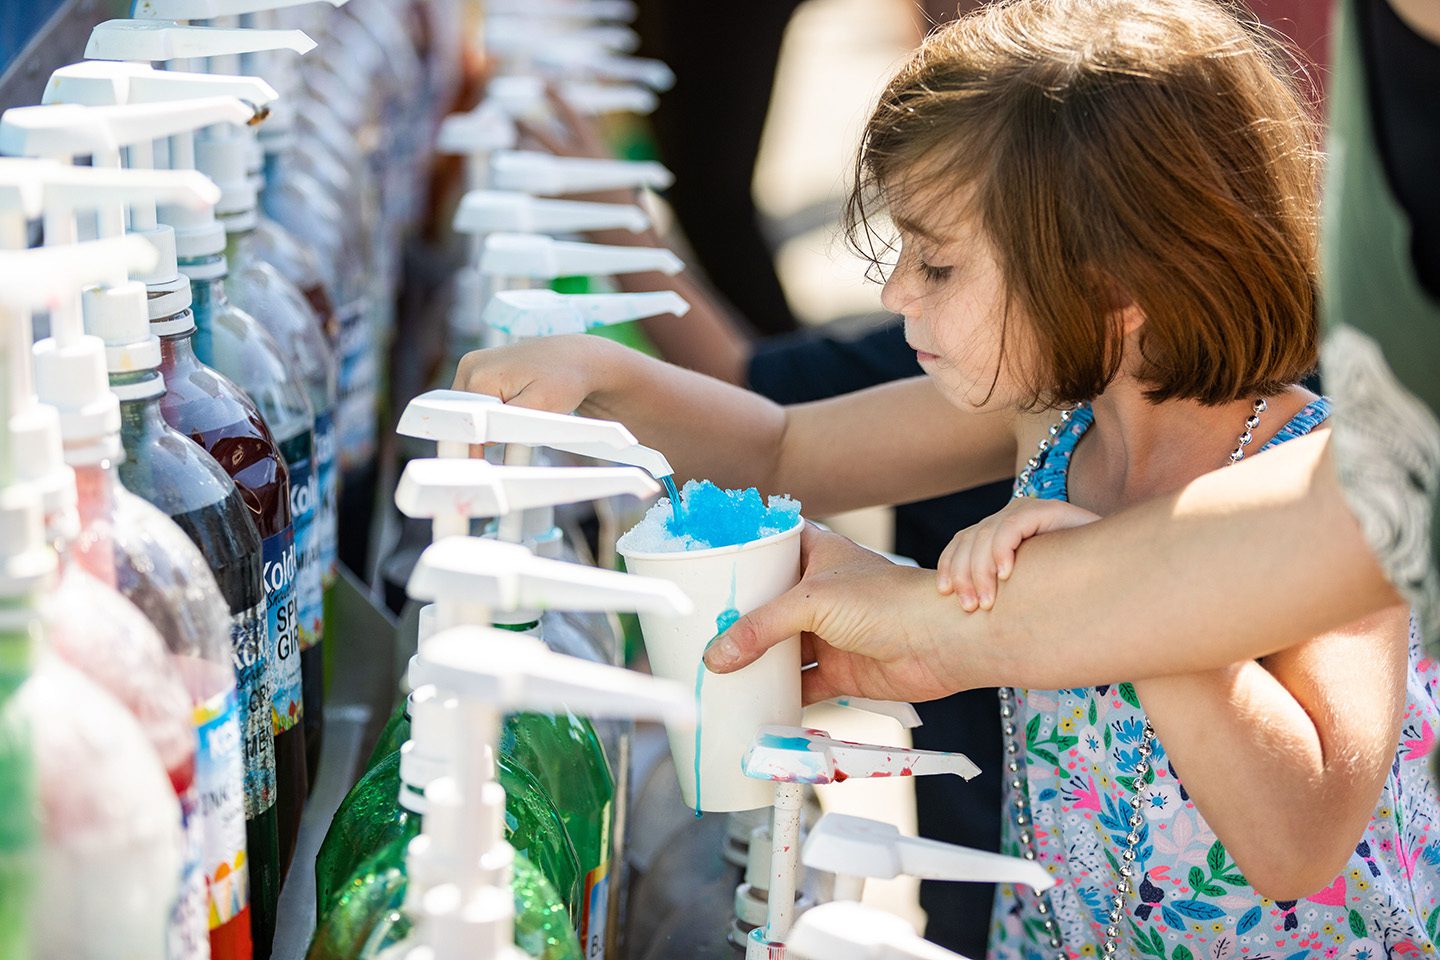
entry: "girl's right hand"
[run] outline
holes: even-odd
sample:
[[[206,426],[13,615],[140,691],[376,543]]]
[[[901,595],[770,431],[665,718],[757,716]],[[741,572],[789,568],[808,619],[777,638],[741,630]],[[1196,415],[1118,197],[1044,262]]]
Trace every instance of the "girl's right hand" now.
[[[498,397],[503,402],[526,408],[566,414],[579,411],[591,397],[604,389],[614,375],[626,362],[631,350],[601,337],[577,334],[544,337],[503,347],[472,351],[461,358],[453,385],[454,389]]]
[[[937,588],[942,595],[955,593],[966,612],[992,609],[1000,583],[1010,576],[1018,548],[1025,540],[1043,533],[1080,526],[1100,519],[1098,515],[1065,501],[1024,497],[1015,499],[994,515],[958,533],[944,550],[937,564]]]

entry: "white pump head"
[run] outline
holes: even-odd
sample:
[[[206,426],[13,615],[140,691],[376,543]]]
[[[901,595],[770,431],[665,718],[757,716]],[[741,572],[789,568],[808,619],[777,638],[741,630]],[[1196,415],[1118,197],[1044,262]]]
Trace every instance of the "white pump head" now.
[[[631,28],[621,25],[581,26],[577,28],[556,30],[553,24],[546,24],[543,19],[522,15],[487,16],[484,27],[484,41],[488,52],[500,58],[525,57],[538,46],[556,38],[574,38],[613,53],[630,53],[639,47],[639,35]]]
[[[66,103],[90,106],[167,102],[217,96],[235,97],[259,107],[267,106],[278,99],[279,94],[269,83],[258,77],[225,75],[159,70],[147,64],[106,60],[88,60],[58,68],[50,76],[41,103]]]
[[[518,141],[518,130],[513,119],[495,104],[484,103],[471,112],[450,114],[442,121],[437,137],[436,150],[444,154],[469,155],[483,155],[499,150],[513,149]]]
[[[632,612],[683,615],[693,606],[683,592],[669,582],[537,557],[520,545],[473,537],[447,537],[424,550],[407,586],[411,598],[442,603],[451,599],[495,610],[523,609]]]
[[[463,197],[453,221],[454,230],[466,234],[487,234],[499,232],[553,234],[596,230],[623,229],[633,233],[647,228],[651,222],[644,210],[636,205],[544,199],[513,191],[472,190]]]
[[[923,725],[921,718],[912,703],[901,701],[884,701],[855,697],[840,697],[827,702],[840,707],[853,709],[879,716],[887,717],[896,721],[904,729],[914,729]]]
[[[639,444],[629,430],[619,423],[529,409],[503,403],[497,397],[452,390],[433,390],[412,399],[403,413],[396,431],[401,435],[448,444],[512,443],[546,447],[606,461],[640,467],[656,477],[673,476],[673,470],[660,452]]]
[[[639,85],[623,83],[601,83],[578,80],[560,82],[558,93],[571,109],[583,116],[599,116],[615,113],[651,114],[658,105],[658,99],[651,90]],[[491,80],[486,91],[487,100],[496,104],[509,115],[519,120],[543,120],[551,115],[544,77],[526,75],[496,77]]]
[[[481,274],[499,277],[521,277],[548,281],[567,276],[607,276],[655,271],[668,275],[679,274],[684,268],[684,262],[670,250],[662,248],[615,246],[555,240],[549,237],[531,234],[495,233],[487,237],[479,268]]]
[[[962,956],[923,939],[907,921],[893,914],[852,902],[836,902],[815,907],[801,916],[789,934],[786,945],[786,955],[793,960],[964,960]]]
[[[929,880],[1022,884],[1039,893],[1055,885],[1055,880],[1044,868],[1035,862],[922,838],[902,836],[893,824],[829,812],[811,831],[802,850],[802,863],[813,869],[842,875],[887,879],[903,875]]]
[[[681,726],[694,723],[693,694],[677,683],[610,666],[583,661],[548,650],[538,638],[485,627],[463,626],[441,631],[428,640],[411,667],[411,681],[430,684],[472,703],[488,704],[503,712],[525,711],[549,713],[567,709],[592,717],[650,719]]]
[[[657,484],[637,468],[585,468],[496,466],[478,458],[415,459],[407,463],[396,489],[395,502],[402,513],[411,518],[432,518],[447,514],[476,518],[500,516],[514,511],[628,495],[642,498],[660,492]]]
[[[287,49],[303,55],[316,47],[316,43],[300,30],[250,30],[180,25],[156,19],[117,19],[101,23],[92,30],[85,53],[87,59],[141,62],[167,62],[172,60],[234,55],[274,50]],[[149,0],[140,7],[146,9],[153,5],[153,0]]]
[[[632,0],[490,0],[486,8],[488,13],[496,15],[594,22],[608,22],[627,23],[632,21],[638,16],[638,9]]]
[[[140,17],[148,19],[171,20],[205,20],[303,6],[317,2],[325,2],[336,8],[343,6],[348,0],[147,0],[142,4],[138,4],[135,12]]]
[[[581,39],[563,36],[532,51],[530,55],[542,70],[568,76],[589,77],[604,80],[638,84],[653,91],[663,92],[673,88],[676,79],[672,70],[662,61],[656,59],[618,55]]]
[[[95,155],[117,151],[122,147],[221,123],[248,124],[256,118],[255,109],[237,98],[220,96],[186,101],[89,107],[72,104],[58,104],[12,108],[0,116],[0,155],[67,159],[79,155]]]
[[[0,286],[0,298],[17,313],[12,331],[3,331],[12,344],[6,377],[14,402],[10,404],[10,439],[14,468],[20,481],[39,494],[44,512],[57,525],[72,533],[77,522],[73,474],[62,459],[61,421],[54,408],[38,403],[29,390],[29,313],[34,310],[57,310],[79,298],[81,288],[134,269],[149,269],[156,256],[154,249],[141,238],[124,236],[81,244],[0,253],[0,276],[7,278]],[[118,430],[118,411],[113,422]]]
[[[910,748],[850,743],[833,739],[824,731],[768,724],[759,728],[742,764],[746,776],[785,783],[806,783],[819,784],[874,777],[914,776],[953,773],[969,781],[981,772],[964,754]]]
[[[689,311],[689,303],[674,291],[606,294],[561,294],[548,290],[501,291],[493,297],[483,313],[483,324],[491,330],[517,338],[526,338],[585,332],[604,326],[668,314],[682,316]]]
[[[657,162],[585,158],[557,157],[546,153],[531,151],[499,150],[491,159],[492,188],[541,195],[557,195],[587,193],[616,189],[647,188],[661,191],[674,183],[673,173]]]

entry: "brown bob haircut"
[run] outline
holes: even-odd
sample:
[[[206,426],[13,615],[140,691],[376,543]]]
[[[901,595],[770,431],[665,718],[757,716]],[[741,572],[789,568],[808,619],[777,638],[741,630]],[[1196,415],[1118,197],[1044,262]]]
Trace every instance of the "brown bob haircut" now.
[[[1212,0],[1000,0],[933,32],[888,86],[866,126],[846,215],[847,236],[861,253],[876,262],[868,208],[904,192],[974,189],[972,205],[999,256],[1011,305],[1021,309],[1040,369],[1015,371],[1033,392],[1033,406],[1069,405],[1098,396],[1118,373],[1123,349],[1115,308],[1134,302],[1143,312],[1140,374],[1151,400],[1191,399],[1208,405],[1274,394],[1315,368],[1316,360],[1318,128],[1294,78],[1298,62],[1246,15]]]

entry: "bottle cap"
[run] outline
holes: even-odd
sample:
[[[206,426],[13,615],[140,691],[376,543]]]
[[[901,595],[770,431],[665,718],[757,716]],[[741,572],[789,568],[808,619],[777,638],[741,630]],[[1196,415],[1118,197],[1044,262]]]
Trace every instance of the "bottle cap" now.
[[[657,162],[585,158],[558,157],[540,152],[501,149],[496,151],[491,160],[492,187],[501,190],[509,190],[539,195],[581,194],[616,189],[667,189],[674,181],[673,173]]]
[[[802,862],[812,869],[853,876],[888,879],[903,875],[930,880],[1023,884],[1040,893],[1055,885],[1054,879],[1039,863],[928,839],[902,836],[893,824],[828,812],[811,831],[802,850]]]
[[[902,777],[953,773],[969,781],[981,772],[964,754],[900,747],[857,744],[833,739],[825,731],[777,725],[766,725],[759,728],[743,760],[744,774],[754,779],[817,784],[875,777]]]
[[[635,233],[650,226],[650,217],[637,205],[544,199],[511,191],[472,190],[463,197],[453,221],[454,230],[463,234],[518,233],[558,234],[597,230],[622,229]]]
[[[600,327],[669,314],[683,316],[689,311],[689,303],[674,291],[602,294],[560,294],[548,289],[500,291],[490,301],[483,313],[484,325],[494,331],[518,338],[524,338],[586,332]]]

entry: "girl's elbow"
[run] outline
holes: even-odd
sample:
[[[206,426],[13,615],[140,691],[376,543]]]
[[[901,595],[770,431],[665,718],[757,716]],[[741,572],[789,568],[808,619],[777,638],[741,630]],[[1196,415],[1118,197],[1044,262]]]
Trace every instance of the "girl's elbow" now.
[[[1272,832],[1257,849],[1231,851],[1241,871],[1254,889],[1263,896],[1278,901],[1299,901],[1329,887],[1346,868],[1358,838],[1347,840],[1348,832],[1317,829],[1314,820],[1292,831],[1280,830]]]

